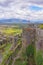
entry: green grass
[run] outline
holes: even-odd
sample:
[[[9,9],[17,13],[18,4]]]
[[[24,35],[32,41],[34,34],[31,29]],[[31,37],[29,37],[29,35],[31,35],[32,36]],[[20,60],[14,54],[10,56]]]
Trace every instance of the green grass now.
[[[43,29],[43,24],[41,24],[40,23],[39,28]]]
[[[42,51],[38,51],[36,55],[36,61],[37,65],[43,65],[43,62]]]
[[[11,51],[10,53],[9,50],[11,46],[10,42],[9,44],[6,44],[8,45],[4,48],[3,57],[2,65],[4,65],[4,63],[10,55]]]
[[[14,50],[11,51],[11,50],[9,50],[10,49],[10,47],[8,47],[9,45],[8,45],[7,48],[5,48],[6,51],[3,53],[3,59],[1,65],[5,65],[5,61],[7,61],[9,57],[14,53]],[[18,46],[21,44],[20,42]],[[8,50],[8,51],[7,50]]]
[[[2,58],[4,62],[5,62],[4,58],[6,58],[7,59],[7,55],[12,44],[10,44],[10,43],[6,44],[5,48],[4,45],[2,45],[1,49],[3,48],[4,49],[4,52],[2,52],[2,54],[3,55]],[[3,47],[4,47],[4,48]],[[4,64],[4,63],[3,64]]]
[[[9,50],[12,44],[8,43],[4,49],[5,51]]]
[[[4,45],[0,45],[0,50],[4,48],[6,45],[7,44],[2,44]]]
[[[2,32],[7,35],[12,35],[21,34],[22,33],[22,29],[16,28],[18,29],[14,28],[15,29],[11,28],[6,28],[8,29],[4,29]]]
[[[8,52],[11,46],[11,44],[9,42],[4,49],[3,56],[4,57]]]
[[[27,65],[27,62],[25,61],[20,60],[22,59],[17,59],[14,65]]]

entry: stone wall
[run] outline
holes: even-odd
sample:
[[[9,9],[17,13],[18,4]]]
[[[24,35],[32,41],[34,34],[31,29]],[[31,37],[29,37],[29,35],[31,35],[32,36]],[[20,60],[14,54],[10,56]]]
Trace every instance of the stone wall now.
[[[22,35],[22,39],[23,47],[25,47],[32,43],[33,42],[35,42],[35,39],[36,29],[32,28],[24,28],[23,31]]]
[[[36,43],[36,49],[37,51],[42,50],[43,50],[43,29],[37,28],[36,31],[36,40],[37,38]]]
[[[20,40],[18,39],[23,36],[18,35],[12,36],[13,35],[8,36],[4,35],[6,36],[0,36],[0,45],[9,43],[13,44],[13,42],[15,46],[16,45],[18,40]]]

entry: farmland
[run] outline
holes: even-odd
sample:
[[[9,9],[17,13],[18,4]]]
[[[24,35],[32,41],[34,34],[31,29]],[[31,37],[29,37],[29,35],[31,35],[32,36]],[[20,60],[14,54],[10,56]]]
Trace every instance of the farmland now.
[[[40,23],[39,28],[43,29],[43,24],[41,24]]]
[[[19,28],[15,29],[17,28],[12,29],[14,28],[5,28],[1,30],[0,31],[4,34],[8,35],[13,34],[11,35],[15,34],[13,35],[20,34],[22,31],[22,29],[17,29]]]

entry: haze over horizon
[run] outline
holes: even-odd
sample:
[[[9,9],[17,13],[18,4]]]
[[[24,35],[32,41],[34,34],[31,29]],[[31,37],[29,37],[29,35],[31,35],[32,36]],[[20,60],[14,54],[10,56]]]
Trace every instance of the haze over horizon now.
[[[8,22],[8,20],[9,20],[9,23],[11,19],[13,19],[11,22],[13,22],[14,21],[15,22],[15,21],[17,19],[20,22],[21,19],[21,22],[25,21],[25,22],[30,21],[31,23],[36,23],[37,22],[37,23],[43,23],[43,0],[0,0],[0,24],[3,21],[4,22],[4,18],[6,20],[6,22]],[[16,19],[14,20],[14,19]],[[8,20],[7,19],[8,19]],[[10,19],[10,20],[9,19]],[[19,19],[19,20],[18,19]],[[17,22],[17,21],[16,21]]]

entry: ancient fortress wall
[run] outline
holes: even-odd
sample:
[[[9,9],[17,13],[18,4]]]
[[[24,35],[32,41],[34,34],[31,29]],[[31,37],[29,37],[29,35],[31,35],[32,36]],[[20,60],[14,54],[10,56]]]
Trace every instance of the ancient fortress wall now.
[[[32,43],[33,42],[35,42],[36,33],[36,29],[32,28],[24,28],[23,30],[22,39],[23,47],[25,47]]]
[[[36,49],[37,51],[42,50],[43,52],[43,29],[37,28],[36,31]]]
[[[43,30],[39,28],[24,28],[23,31],[22,35],[22,39],[23,47],[27,48],[25,47],[32,43],[34,43],[35,47],[36,47],[36,51],[41,49],[42,51],[43,49]]]

